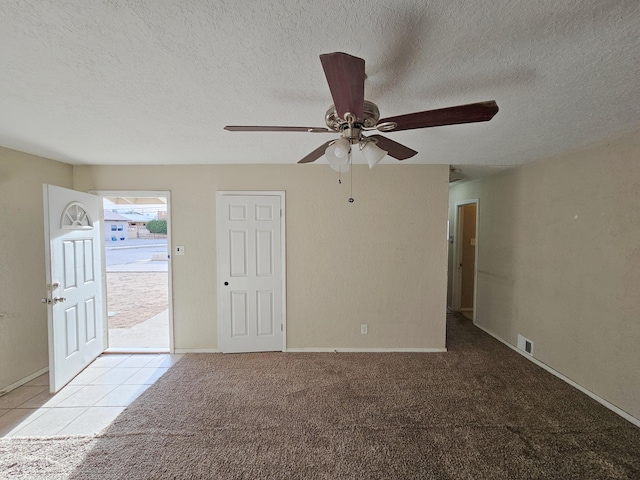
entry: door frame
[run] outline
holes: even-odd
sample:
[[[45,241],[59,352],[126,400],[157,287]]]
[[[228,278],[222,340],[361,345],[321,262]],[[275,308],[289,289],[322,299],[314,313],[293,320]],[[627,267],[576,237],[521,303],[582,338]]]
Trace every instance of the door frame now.
[[[168,300],[169,322],[169,353],[175,353],[174,337],[173,302],[172,275],[172,258],[171,225],[171,192],[158,190],[90,190],[89,193],[99,196],[102,198],[111,196],[126,197],[160,197],[162,196],[167,198],[167,251],[169,256],[168,261]],[[104,296],[105,300],[104,304],[105,316],[104,336],[105,340],[105,349],[109,349],[108,338],[108,322],[106,282],[106,246],[103,234],[101,241],[103,255],[103,271],[105,275],[105,282],[103,282]]]
[[[459,201],[454,204],[454,223],[455,229],[453,249],[453,274],[451,306],[452,310],[459,312],[461,308],[462,280],[459,264],[462,257],[462,246],[461,236],[463,228],[463,219],[459,212],[460,207],[473,204],[476,204],[476,237],[474,267],[474,282],[473,305],[473,322],[476,318],[477,294],[478,254],[479,221],[479,215],[480,211],[479,204],[479,199],[474,199]]]
[[[280,197],[280,233],[281,243],[280,247],[281,251],[282,293],[282,319],[281,323],[282,327],[281,334],[282,348],[282,352],[286,352],[287,325],[286,318],[286,252],[286,212],[285,191],[221,191],[216,191],[216,253],[217,287],[217,312],[218,334],[218,348],[222,332],[221,311],[220,299],[222,291],[221,287],[224,280],[222,273],[217,265],[217,261],[219,254],[219,243],[218,239],[220,234],[217,223],[217,199],[221,196],[275,196]]]

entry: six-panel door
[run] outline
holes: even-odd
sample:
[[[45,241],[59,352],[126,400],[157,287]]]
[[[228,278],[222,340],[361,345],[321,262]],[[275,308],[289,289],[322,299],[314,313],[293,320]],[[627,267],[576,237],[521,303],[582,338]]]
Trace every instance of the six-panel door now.
[[[104,351],[104,322],[102,256],[101,242],[102,232],[101,214],[102,200],[97,196],[49,185],[44,185],[45,240],[47,296],[43,300],[47,303],[49,327],[49,360],[50,388],[53,393],[60,389]]]
[[[267,195],[235,195],[219,194],[217,198],[217,208],[219,288],[219,348],[224,352],[278,351],[283,349],[282,336],[282,295],[283,281],[281,243],[281,216],[280,197]]]

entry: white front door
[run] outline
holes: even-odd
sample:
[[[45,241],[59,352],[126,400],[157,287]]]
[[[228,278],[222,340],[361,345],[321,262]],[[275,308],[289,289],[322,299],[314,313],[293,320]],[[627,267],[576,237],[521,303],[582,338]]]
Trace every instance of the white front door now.
[[[283,340],[284,336],[283,297],[284,290],[282,218],[281,214],[283,194],[266,195],[251,195],[217,192],[217,240],[219,324],[219,350],[228,353],[284,350]]]
[[[101,217],[102,199],[96,196],[50,185],[43,185],[44,208],[47,297],[42,300],[47,303],[48,313],[50,389],[52,393],[59,390],[104,351],[104,319],[102,257],[101,239],[103,234]]]

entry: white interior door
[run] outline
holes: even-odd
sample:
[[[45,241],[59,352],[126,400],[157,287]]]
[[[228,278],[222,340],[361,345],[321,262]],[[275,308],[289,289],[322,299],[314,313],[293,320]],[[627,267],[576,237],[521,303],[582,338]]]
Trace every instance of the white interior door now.
[[[219,349],[226,353],[269,351],[283,351],[284,325],[284,301],[283,242],[280,194],[272,195],[248,195],[230,194],[219,192],[217,196],[217,240],[219,324]]]
[[[103,228],[101,219],[102,199],[96,196],[50,185],[43,185],[44,208],[47,297],[43,299],[48,309],[50,390],[54,392],[59,390],[104,351],[104,324],[102,254],[101,241]]]

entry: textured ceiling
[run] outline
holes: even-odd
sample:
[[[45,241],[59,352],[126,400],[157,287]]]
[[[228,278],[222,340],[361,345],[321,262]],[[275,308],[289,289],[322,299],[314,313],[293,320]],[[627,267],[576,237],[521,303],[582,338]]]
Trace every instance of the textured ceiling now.
[[[420,152],[406,163],[451,164],[470,167],[515,165],[599,143],[640,128],[640,2],[636,0],[527,0],[303,1],[161,0],[3,0],[0,4],[0,142],[3,146],[75,164],[143,164],[294,163],[331,137],[327,134],[295,133],[233,133],[222,130],[225,124],[324,126],[324,113],[332,102],[318,54],[343,51],[366,59],[366,98],[378,104],[382,117],[494,99],[501,109],[491,122],[390,133],[385,135]],[[382,163],[398,163],[389,157]]]

